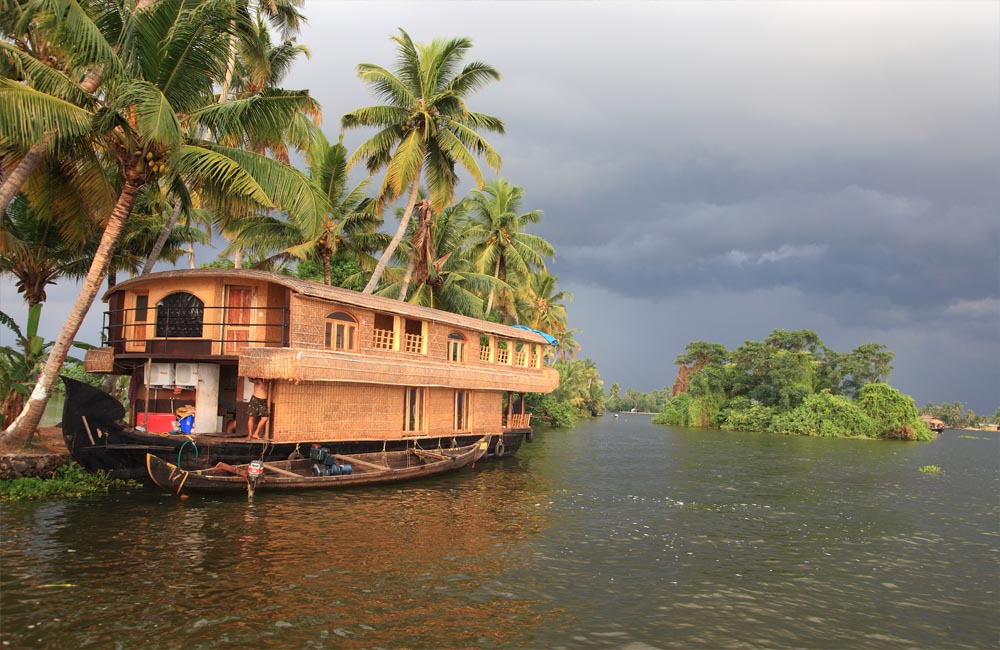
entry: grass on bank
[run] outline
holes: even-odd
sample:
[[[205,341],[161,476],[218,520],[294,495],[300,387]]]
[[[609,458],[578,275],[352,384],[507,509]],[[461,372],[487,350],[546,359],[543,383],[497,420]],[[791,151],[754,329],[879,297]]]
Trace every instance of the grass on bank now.
[[[47,478],[28,477],[0,481],[0,501],[9,502],[55,498],[79,497],[97,493],[106,493],[112,488],[138,487],[141,485],[134,481],[110,478],[106,472],[89,473],[77,463],[72,462],[57,469],[53,477]]]

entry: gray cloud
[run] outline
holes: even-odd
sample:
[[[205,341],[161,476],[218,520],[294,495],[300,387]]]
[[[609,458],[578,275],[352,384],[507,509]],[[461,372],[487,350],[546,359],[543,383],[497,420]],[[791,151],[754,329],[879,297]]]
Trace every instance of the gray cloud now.
[[[468,35],[476,43],[471,56],[498,67],[504,79],[473,98],[471,107],[504,118],[508,135],[490,138],[504,158],[502,176],[526,188],[525,209],[544,209],[544,221],[534,230],[555,244],[561,287],[577,295],[569,307],[570,320],[606,380],[646,391],[672,382],[672,360],[690,340],[715,340],[732,347],[778,328],[812,328],[830,346],[843,351],[869,341],[883,342],[896,352],[894,384],[923,401],[963,400],[978,411],[992,411],[1000,400],[1000,146],[996,137],[1000,107],[1000,4],[967,2],[796,3],[444,2],[308,2],[309,25],[302,37],[313,58],[296,66],[285,85],[309,88],[323,105],[327,135],[335,137],[342,113],[376,102],[355,75],[358,62],[392,64],[396,53],[389,38],[402,26],[417,40]],[[345,138],[351,148],[366,134],[352,131]]]

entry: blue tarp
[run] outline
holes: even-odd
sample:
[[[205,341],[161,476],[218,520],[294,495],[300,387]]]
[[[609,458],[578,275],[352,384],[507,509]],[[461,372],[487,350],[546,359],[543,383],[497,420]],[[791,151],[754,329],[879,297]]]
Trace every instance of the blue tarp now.
[[[515,325],[512,327],[533,332],[542,336],[549,344],[554,346],[558,344],[558,339],[548,334],[522,325]]]

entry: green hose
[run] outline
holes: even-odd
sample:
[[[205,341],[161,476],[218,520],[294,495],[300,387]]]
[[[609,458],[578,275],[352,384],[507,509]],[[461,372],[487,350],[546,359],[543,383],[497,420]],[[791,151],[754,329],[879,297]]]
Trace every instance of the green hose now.
[[[193,445],[195,453],[195,458],[198,458],[199,453],[198,451],[197,444],[192,440],[188,438],[181,446],[178,452],[177,461],[177,468],[180,469],[181,461],[181,455],[184,448],[189,443]]]

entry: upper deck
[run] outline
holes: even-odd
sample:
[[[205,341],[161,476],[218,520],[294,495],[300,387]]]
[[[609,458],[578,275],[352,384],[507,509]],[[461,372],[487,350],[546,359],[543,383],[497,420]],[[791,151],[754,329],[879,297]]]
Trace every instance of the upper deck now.
[[[147,361],[208,361],[239,364],[241,375],[298,381],[335,381],[405,385],[433,385],[475,388],[549,392],[558,385],[558,373],[543,365],[545,338],[538,333],[263,271],[226,269],[171,270],[132,279],[113,287],[103,296],[109,308],[105,315],[104,338],[118,365],[132,365]]]

